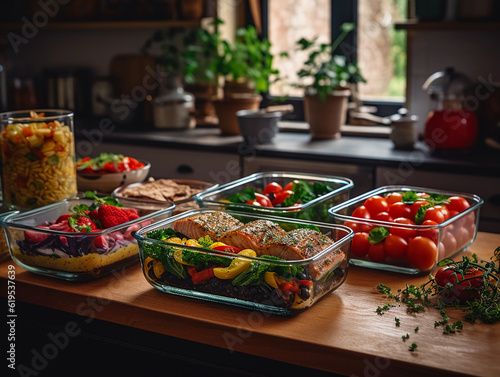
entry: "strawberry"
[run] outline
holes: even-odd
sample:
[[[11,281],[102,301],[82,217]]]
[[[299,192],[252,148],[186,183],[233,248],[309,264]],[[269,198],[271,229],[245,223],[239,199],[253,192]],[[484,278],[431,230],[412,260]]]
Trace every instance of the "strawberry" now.
[[[122,210],[126,213],[127,213],[129,221],[136,219],[140,217],[137,210],[132,208],[122,208]]]
[[[49,234],[40,232],[26,230],[25,233],[25,237],[26,241],[36,243],[42,242],[43,241],[49,237]]]
[[[94,245],[98,248],[106,249],[108,248],[108,244],[107,235],[104,235],[104,234],[95,238],[93,242],[94,242]]]
[[[121,209],[112,205],[101,205],[98,210],[98,218],[103,228],[108,228],[122,224],[129,221],[127,213]]]
[[[56,223],[60,223],[72,216],[71,214],[65,214],[60,216],[59,216],[55,222]]]
[[[84,217],[77,217],[76,222],[71,224],[72,228],[76,231],[79,232],[91,232],[98,228],[97,227],[95,223],[90,218]]]
[[[98,210],[93,210],[88,213],[88,216],[93,219],[97,219],[99,218],[98,215]]]

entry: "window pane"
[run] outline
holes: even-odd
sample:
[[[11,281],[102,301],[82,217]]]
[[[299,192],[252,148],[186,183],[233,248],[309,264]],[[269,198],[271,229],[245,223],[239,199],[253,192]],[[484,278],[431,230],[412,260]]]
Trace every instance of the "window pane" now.
[[[330,0],[269,0],[269,39],[272,44],[272,51],[275,56],[275,65],[280,71],[280,75],[286,78],[285,82],[292,83],[297,83],[297,79],[296,72],[301,68],[302,64],[307,58],[307,53],[303,53],[295,52],[295,42],[302,38],[312,39],[315,35],[319,37],[318,41],[326,43],[330,42],[330,14],[331,16]],[[303,91],[278,82],[270,88],[270,94],[278,96],[282,95],[297,96],[303,96]],[[282,52],[289,52],[289,58],[280,58],[278,55]]]
[[[407,0],[358,0],[358,63],[361,71],[368,83],[359,85],[359,91],[362,99],[379,100],[404,100],[406,87],[406,31],[394,31],[394,23],[406,19],[407,5]]]

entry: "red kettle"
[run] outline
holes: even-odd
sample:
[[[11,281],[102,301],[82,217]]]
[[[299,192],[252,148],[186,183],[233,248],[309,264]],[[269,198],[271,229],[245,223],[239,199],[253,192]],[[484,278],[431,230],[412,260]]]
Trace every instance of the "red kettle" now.
[[[478,137],[478,122],[476,114],[472,109],[468,109],[464,104],[466,97],[467,91],[471,86],[470,80],[463,74],[455,71],[451,66],[443,71],[437,72],[430,76],[423,85],[423,89],[427,91],[430,100],[431,108],[426,118],[424,130],[424,140],[431,147],[436,149],[453,150],[470,148],[475,145]]]

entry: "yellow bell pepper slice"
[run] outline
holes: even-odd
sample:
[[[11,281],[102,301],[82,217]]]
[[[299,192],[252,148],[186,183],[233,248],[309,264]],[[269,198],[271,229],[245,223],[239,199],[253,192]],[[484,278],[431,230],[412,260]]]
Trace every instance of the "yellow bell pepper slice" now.
[[[215,242],[213,243],[209,246],[210,249],[214,249],[216,247],[221,246],[225,246],[227,245],[221,242]]]
[[[189,239],[185,241],[185,245],[189,246],[202,247],[204,247],[200,244],[199,244],[197,240],[193,239]]]
[[[281,283],[281,280],[276,272],[266,271],[264,275],[264,279],[266,283],[270,285],[272,287],[277,289],[278,288],[280,283]]]
[[[226,280],[234,278],[245,271],[250,267],[251,261],[252,260],[240,258],[234,258],[231,263],[228,267],[216,268],[213,269],[214,274],[217,278]],[[255,257],[256,255],[255,251],[248,249],[244,249],[237,254],[239,255]]]
[[[182,240],[178,237],[172,237],[165,240],[168,242],[180,244],[183,244]]]

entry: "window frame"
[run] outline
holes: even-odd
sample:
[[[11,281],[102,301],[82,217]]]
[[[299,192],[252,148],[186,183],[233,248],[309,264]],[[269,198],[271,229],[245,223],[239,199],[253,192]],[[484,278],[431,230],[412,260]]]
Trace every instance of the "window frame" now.
[[[333,42],[337,36],[341,25],[346,22],[353,22],[356,26],[358,23],[358,0],[330,0],[331,10],[330,18],[331,22],[330,37]],[[397,112],[400,108],[405,106],[405,101],[367,100],[363,100],[363,104],[367,106],[374,106],[378,109],[375,115],[382,116],[388,116]],[[295,110],[293,114],[285,115],[283,119],[291,120],[304,121],[303,97],[290,97],[284,102],[287,104],[292,104]],[[262,35],[263,38],[269,38],[269,0],[260,0]],[[345,55],[349,63],[357,60],[357,37],[358,33],[357,28],[353,32],[348,34],[344,40],[345,42],[354,47],[349,55]],[[276,100],[268,92],[264,97],[263,106],[266,106]],[[339,46],[334,53],[337,54],[343,54]]]

